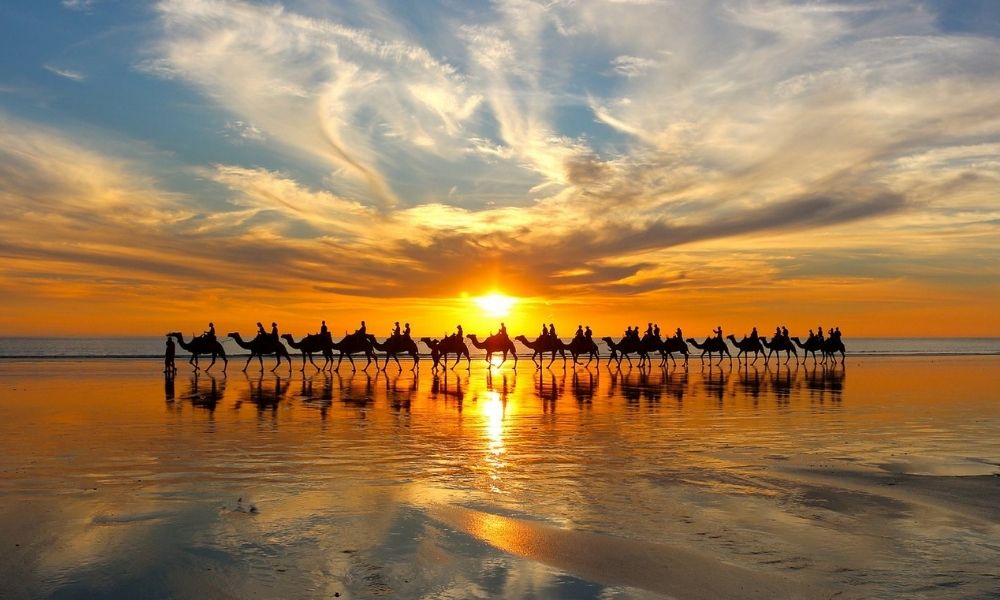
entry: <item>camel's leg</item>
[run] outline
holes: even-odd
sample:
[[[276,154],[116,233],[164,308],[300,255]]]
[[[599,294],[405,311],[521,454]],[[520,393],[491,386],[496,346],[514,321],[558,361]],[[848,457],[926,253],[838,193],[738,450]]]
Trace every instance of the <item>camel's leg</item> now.
[[[402,367],[400,362],[398,358],[398,355],[394,354],[393,353],[393,358],[395,361],[399,370],[402,371]]]
[[[471,371],[471,358],[470,354],[466,350],[465,355],[465,356],[467,360],[467,370]]]
[[[205,369],[207,371],[206,372],[210,370],[213,365],[215,364],[216,360],[216,355],[214,354],[212,354],[212,360],[209,366]]]
[[[339,370],[344,354],[345,353],[341,352],[338,359],[336,366],[333,370],[339,371]]]
[[[250,362],[254,356],[254,354],[251,354],[248,358],[243,369],[241,371],[246,372]]]
[[[351,365],[352,369],[352,372],[356,372],[356,367],[353,361],[353,357],[352,354],[348,353],[347,356]]]

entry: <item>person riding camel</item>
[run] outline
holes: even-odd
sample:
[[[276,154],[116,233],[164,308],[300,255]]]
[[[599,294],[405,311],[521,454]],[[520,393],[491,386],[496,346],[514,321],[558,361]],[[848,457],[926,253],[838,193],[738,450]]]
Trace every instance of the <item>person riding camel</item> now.
[[[789,337],[789,332],[787,328],[788,327],[782,326],[782,330],[781,334],[783,338],[788,339]]]
[[[682,329],[679,326],[675,331],[675,338],[678,339],[683,339]]]
[[[623,337],[626,339],[630,339],[632,336],[632,327],[628,326],[625,332]]]
[[[403,332],[403,336],[408,339],[410,338],[411,331],[410,324],[407,322],[405,325]]]
[[[749,337],[752,341],[756,342],[759,338],[758,332],[756,327],[753,327],[752,331]]]
[[[549,334],[553,339],[553,340],[557,339],[556,333],[556,329],[554,325],[555,324],[550,323],[549,326]]]
[[[216,341],[216,336],[215,327],[213,322],[210,322],[208,329],[203,333],[201,337],[207,341]]]
[[[721,325],[714,329],[713,332],[718,340],[722,340],[723,338],[723,330],[721,326]]]
[[[257,322],[257,339],[262,339],[267,335],[265,330],[264,327],[261,322]]]
[[[653,326],[652,322],[647,323],[647,328],[644,335],[650,338],[653,334]]]
[[[582,324],[579,324],[575,334],[575,338],[579,338],[583,337],[584,334]]]
[[[461,324],[457,324],[457,332],[455,335],[456,339],[462,340],[464,336],[463,333],[463,329]]]
[[[584,336],[588,339],[592,338],[592,331],[588,324],[585,328],[584,332]]]
[[[817,337],[820,342],[822,342],[825,340],[822,326],[818,327]]]
[[[653,336],[657,339],[661,338],[660,337],[660,329],[658,325],[659,324],[654,324],[653,331]]]
[[[366,324],[364,320],[362,320],[361,323],[360,327],[355,331],[355,335],[362,337],[366,336],[367,332]]]
[[[501,336],[506,339],[509,339],[508,333],[504,322],[501,322],[500,328],[497,335]]]
[[[394,323],[394,328],[392,333],[392,337],[397,338],[401,337],[401,333],[400,324],[398,321]]]
[[[279,331],[276,322],[272,322],[271,336],[272,336],[274,342],[279,342]]]
[[[324,319],[321,323],[321,327],[319,333],[322,336],[327,336],[329,332],[328,328]]]
[[[545,338],[549,335],[547,327],[543,322],[542,329],[540,335],[541,338]]]

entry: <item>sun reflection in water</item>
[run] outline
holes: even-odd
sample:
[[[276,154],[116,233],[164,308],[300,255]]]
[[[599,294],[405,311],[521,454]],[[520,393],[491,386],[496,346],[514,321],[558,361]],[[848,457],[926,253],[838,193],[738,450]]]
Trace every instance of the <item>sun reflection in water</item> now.
[[[503,457],[505,450],[503,439],[505,408],[505,403],[498,392],[492,391],[486,391],[485,401],[480,405],[484,423],[484,429],[486,440],[486,454],[484,458],[490,480],[490,491],[495,492],[502,492],[501,485],[501,474],[505,464]]]

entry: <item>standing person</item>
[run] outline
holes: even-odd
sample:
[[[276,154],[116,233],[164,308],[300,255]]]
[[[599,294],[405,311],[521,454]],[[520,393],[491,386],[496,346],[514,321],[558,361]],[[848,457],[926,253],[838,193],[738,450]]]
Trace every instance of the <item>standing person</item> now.
[[[171,337],[167,337],[166,342],[166,348],[164,361],[164,373],[172,377],[177,371],[175,364],[176,345]]]

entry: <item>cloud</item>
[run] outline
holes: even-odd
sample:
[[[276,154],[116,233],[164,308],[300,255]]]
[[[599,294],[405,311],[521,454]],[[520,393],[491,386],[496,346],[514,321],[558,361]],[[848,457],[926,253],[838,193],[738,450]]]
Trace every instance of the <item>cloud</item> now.
[[[63,68],[61,68],[48,64],[42,66],[43,68],[52,73],[61,77],[75,81],[80,82],[84,81],[86,79],[85,75],[80,72]]]

